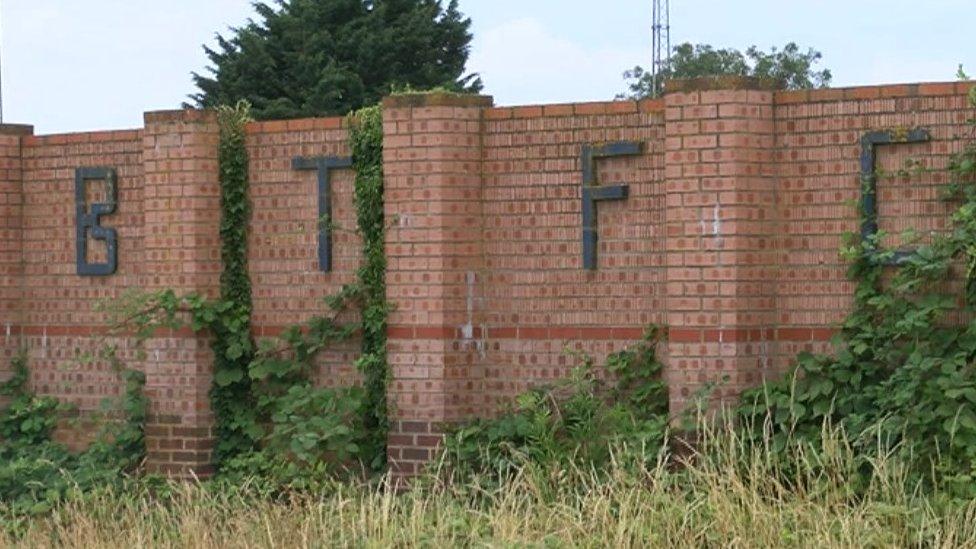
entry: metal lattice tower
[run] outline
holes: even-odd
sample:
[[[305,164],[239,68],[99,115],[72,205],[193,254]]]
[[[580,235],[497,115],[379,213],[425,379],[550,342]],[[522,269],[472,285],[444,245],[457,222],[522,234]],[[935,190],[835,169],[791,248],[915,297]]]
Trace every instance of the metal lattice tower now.
[[[2,74],[2,61],[0,61],[0,124],[2,124],[4,120],[3,117],[3,97]],[[2,46],[0,46],[0,54],[2,54]],[[0,29],[0,36],[2,36],[2,29]],[[2,38],[0,38],[0,44],[2,44]],[[2,59],[2,55],[0,55],[0,59]],[[0,11],[2,11],[1,7]]]
[[[652,0],[653,8],[653,35],[652,52],[653,58],[651,66],[652,76],[652,86],[654,97],[660,94],[659,80],[663,71],[671,61],[670,18],[670,0]]]

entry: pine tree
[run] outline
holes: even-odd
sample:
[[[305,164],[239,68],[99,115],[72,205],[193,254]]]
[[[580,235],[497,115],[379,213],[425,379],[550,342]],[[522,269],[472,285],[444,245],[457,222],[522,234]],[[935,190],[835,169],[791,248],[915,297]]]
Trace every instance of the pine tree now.
[[[383,96],[399,89],[427,89],[442,87],[455,91],[478,92],[482,85],[477,75],[463,75],[472,37],[470,30],[471,21],[458,11],[457,0],[451,0],[445,9],[439,0],[276,0],[273,6],[260,2],[255,4],[259,20],[250,20],[245,26],[233,29],[230,38],[217,34],[217,49],[204,48],[212,64],[208,69],[209,75],[192,74],[199,93],[189,95],[196,106],[204,108],[246,100],[252,104],[255,118],[268,119],[345,114],[355,109],[378,102]]]

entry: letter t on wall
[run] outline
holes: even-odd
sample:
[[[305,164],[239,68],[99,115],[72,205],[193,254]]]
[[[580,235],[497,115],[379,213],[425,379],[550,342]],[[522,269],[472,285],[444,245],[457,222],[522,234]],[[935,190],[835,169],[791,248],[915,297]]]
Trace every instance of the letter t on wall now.
[[[351,168],[353,164],[352,157],[297,157],[292,160],[293,170],[316,170],[318,179],[318,211],[319,217],[317,221],[318,233],[318,253],[320,270],[324,272],[332,272],[332,232],[331,183],[330,174],[333,169]]]

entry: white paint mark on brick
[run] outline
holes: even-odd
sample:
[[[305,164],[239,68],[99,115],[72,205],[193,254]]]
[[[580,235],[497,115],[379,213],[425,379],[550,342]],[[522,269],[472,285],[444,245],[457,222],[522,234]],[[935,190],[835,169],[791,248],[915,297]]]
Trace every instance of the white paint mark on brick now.
[[[466,273],[466,306],[467,322],[461,328],[462,338],[466,340],[473,340],[473,328],[474,298],[474,293],[476,281],[476,273],[470,271]]]
[[[714,206],[713,213],[713,217],[712,230],[713,236],[720,238],[722,231],[720,215],[720,205],[717,201]]]

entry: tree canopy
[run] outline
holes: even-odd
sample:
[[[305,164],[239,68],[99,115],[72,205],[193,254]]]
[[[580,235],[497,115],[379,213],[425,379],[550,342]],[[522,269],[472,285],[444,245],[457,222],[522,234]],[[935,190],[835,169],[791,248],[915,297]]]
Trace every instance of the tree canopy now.
[[[742,52],[733,48],[717,49],[709,45],[684,43],[675,47],[670,61],[662,70],[658,78],[656,90],[651,72],[640,66],[625,72],[624,76],[628,81],[628,92],[621,97],[640,98],[659,95],[662,81],[673,78],[692,78],[725,75],[735,75],[771,78],[780,81],[786,89],[803,89],[828,87],[832,78],[831,72],[827,69],[815,70],[814,66],[821,61],[822,53],[811,48],[803,52],[797,44],[790,42],[781,49],[773,47],[768,53],[753,46]]]
[[[478,75],[464,75],[472,36],[470,29],[471,21],[458,10],[457,0],[451,0],[445,8],[439,0],[276,0],[272,3],[255,2],[258,19],[231,30],[229,38],[217,33],[217,48],[203,46],[212,64],[204,74],[192,73],[199,92],[189,96],[197,107],[205,108],[247,100],[252,104],[255,118],[264,119],[346,114],[355,109],[378,102],[383,96],[398,89],[426,89],[441,87],[457,91],[478,92],[482,85]]]

